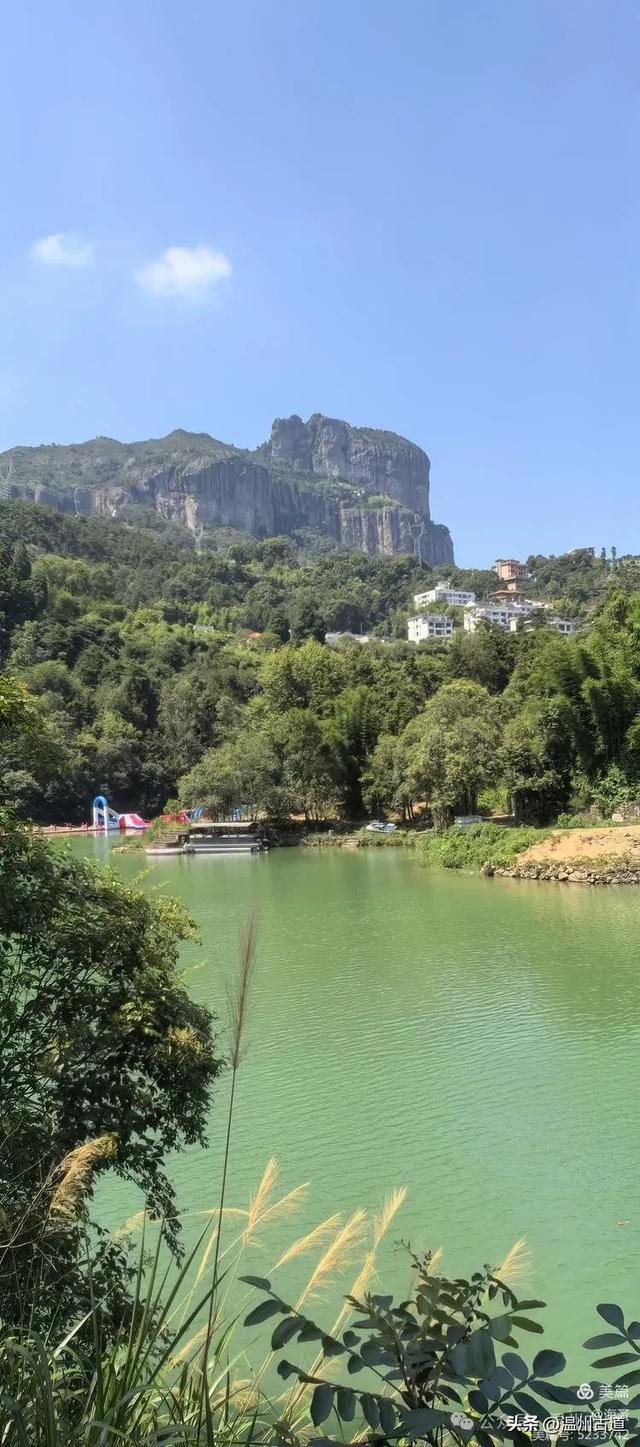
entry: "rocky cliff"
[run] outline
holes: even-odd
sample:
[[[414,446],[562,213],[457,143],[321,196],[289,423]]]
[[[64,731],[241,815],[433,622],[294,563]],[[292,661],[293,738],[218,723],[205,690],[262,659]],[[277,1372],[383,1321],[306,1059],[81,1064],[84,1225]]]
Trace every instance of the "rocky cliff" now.
[[[177,431],[162,439],[126,445],[103,437],[84,444],[13,449],[0,457],[3,494],[20,496],[73,512],[117,515],[132,508],[153,508],[166,518],[193,528],[209,526],[239,528],[260,537],[309,532],[331,537],[337,546],[374,554],[410,553],[419,545],[423,560],[435,564],[453,561],[453,547],[447,528],[431,522],[429,506],[429,458],[419,447],[393,433],[353,427],[343,421],[315,414],[306,423],[296,416],[274,421],[270,440],[253,452],[226,445],[207,435]]]
[[[267,450],[269,458],[275,466],[284,464],[301,473],[320,477],[341,479],[375,494],[383,494],[398,501],[414,512],[429,517],[429,459],[422,449],[396,434],[373,429],[355,428],[343,421],[314,414],[306,424],[297,416],[275,420]]]

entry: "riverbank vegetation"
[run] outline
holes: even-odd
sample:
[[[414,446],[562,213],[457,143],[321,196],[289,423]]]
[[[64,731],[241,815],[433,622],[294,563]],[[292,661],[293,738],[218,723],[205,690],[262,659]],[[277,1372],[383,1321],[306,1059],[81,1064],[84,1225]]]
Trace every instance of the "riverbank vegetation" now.
[[[452,869],[479,871],[485,866],[497,869],[513,865],[522,852],[546,838],[549,831],[526,826],[509,828],[494,824],[486,823],[466,827],[440,831],[430,831],[419,836],[418,849],[422,862]]]
[[[531,560],[540,599],[553,599],[583,620],[577,637],[562,640],[542,623],[531,631],[507,635],[490,626],[416,647],[403,640],[414,591],[436,581],[438,574],[409,558],[376,559],[332,553],[319,560],[298,551],[292,540],[211,535],[195,553],[192,536],[175,526],[133,527],[108,519],[68,517],[35,504],[0,502],[0,665],[28,690],[37,724],[32,742],[6,731],[1,743],[0,800],[35,822],[81,821],[95,792],[105,793],[116,807],[155,815],[167,806],[206,804],[221,814],[240,804],[280,821],[294,814],[309,822],[390,813],[399,820],[448,823],[456,812],[474,813],[486,798],[502,799],[520,823],[546,824],[564,811],[599,806],[606,815],[640,793],[640,598],[635,559],[611,564],[589,555]],[[492,575],[453,569],[453,582],[487,589]],[[325,633],[346,631],[372,639],[327,646]]]
[[[112,1338],[130,1311],[131,1273],[121,1245],[105,1236],[86,1210],[94,1180],[108,1168],[138,1188],[155,1216],[162,1219],[166,1246],[178,1256],[181,1249],[174,1194],[165,1166],[167,1153],[205,1140],[211,1088],[222,1067],[209,1010],[192,1002],[182,983],[178,967],[179,948],[195,929],[178,903],[162,898],[154,901],[123,885],[116,875],[47,845],[4,814],[0,815],[0,1318],[6,1328],[29,1326],[45,1335],[61,1317],[78,1321],[90,1311],[92,1291],[104,1292],[101,1333]],[[97,1242],[91,1283],[86,1277],[86,1238],[80,1222]]]

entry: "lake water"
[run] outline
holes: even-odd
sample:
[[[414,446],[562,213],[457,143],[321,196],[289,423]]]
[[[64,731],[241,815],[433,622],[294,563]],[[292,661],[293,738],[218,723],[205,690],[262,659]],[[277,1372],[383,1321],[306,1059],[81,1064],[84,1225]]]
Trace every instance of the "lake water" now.
[[[388,849],[353,852],[282,850],[255,857],[145,860],[144,890],[172,893],[186,903],[201,929],[202,945],[184,952],[193,995],[223,1014],[225,981],[234,970],[239,929],[253,904],[259,912],[259,966],[248,1056],[241,1070],[228,1200],[244,1205],[272,1153],[280,1163],[282,1189],[310,1180],[310,1195],[298,1219],[274,1224],[264,1260],[257,1250],[248,1270],[264,1272],[275,1249],[332,1212],[377,1207],[392,1188],[407,1185],[408,1199],[390,1231],[380,1262],[385,1285],[405,1289],[408,1268],[400,1237],[417,1248],[445,1247],[445,1264],[453,1272],[500,1260],[518,1237],[526,1236],[533,1258],[524,1294],[546,1297],[549,1344],[564,1346],[598,1330],[593,1314],[598,1300],[618,1300],[631,1316],[639,1316],[638,1082],[640,1077],[640,1001],[637,946],[640,894],[630,889],[592,889],[492,880],[422,869],[408,852]],[[171,1162],[180,1206],[187,1214],[217,1202],[227,1082],[216,1091],[209,1151],[193,1150]],[[101,1192],[101,1209],[113,1223],[140,1204],[118,1183]],[[129,880],[140,873],[142,857],[114,855],[111,862]],[[73,846],[103,858],[109,846],[101,840]]]

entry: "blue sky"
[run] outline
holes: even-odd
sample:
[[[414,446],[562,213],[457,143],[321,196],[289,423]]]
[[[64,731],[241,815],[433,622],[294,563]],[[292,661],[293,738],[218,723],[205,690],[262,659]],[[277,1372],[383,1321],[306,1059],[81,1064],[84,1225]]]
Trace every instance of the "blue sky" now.
[[[0,447],[110,435],[126,439],[163,435],[177,425],[252,447],[267,436],[273,416],[316,411],[398,431],[423,445],[432,457],[432,515],[451,526],[459,562],[485,564],[496,556],[596,545],[640,552],[638,363],[640,194],[638,189],[640,9],[635,0],[240,0],[231,5],[209,0],[112,0],[100,7],[73,0],[25,0],[5,12],[0,110],[4,212],[0,233]]]

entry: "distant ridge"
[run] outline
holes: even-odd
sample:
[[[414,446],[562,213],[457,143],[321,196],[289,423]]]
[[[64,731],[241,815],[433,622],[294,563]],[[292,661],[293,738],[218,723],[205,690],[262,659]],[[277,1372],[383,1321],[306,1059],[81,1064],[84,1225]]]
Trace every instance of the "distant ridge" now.
[[[298,415],[274,420],[269,440],[253,451],[219,441],[207,434],[175,429],[164,438],[128,443],[102,436],[83,443],[16,447],[0,455],[5,494],[51,505],[63,511],[117,516],[132,509],[152,509],[191,528],[203,526],[240,528],[259,537],[310,532],[331,540],[336,547],[379,555],[419,551],[424,562],[434,564],[453,562],[453,546],[447,527],[432,522],[429,508],[430,462],[422,448],[392,432],[352,425],[315,413],[305,423]]]

